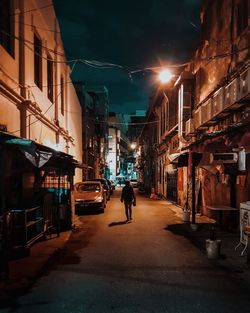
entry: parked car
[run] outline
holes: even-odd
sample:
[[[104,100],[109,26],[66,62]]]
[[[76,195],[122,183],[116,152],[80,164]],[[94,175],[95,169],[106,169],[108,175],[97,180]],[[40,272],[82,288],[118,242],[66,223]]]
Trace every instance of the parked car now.
[[[104,192],[105,194],[106,192],[106,199],[107,201],[110,200],[110,188],[106,179],[102,178],[97,178],[95,179],[91,179],[91,181],[96,181],[101,182]]]
[[[124,186],[125,184],[125,177],[119,176],[116,177],[117,186]]]
[[[89,210],[98,210],[102,212],[104,212],[104,208],[106,207],[106,200],[102,185],[99,181],[83,181],[85,182],[80,182],[75,184],[74,189],[74,193],[76,212],[78,213]]]
[[[112,195],[114,190],[115,190],[115,186],[113,181],[108,179],[107,178],[107,182],[109,186],[110,191],[110,195]]]
[[[133,188],[137,188],[138,186],[138,181],[136,179],[132,179],[131,178],[130,183]]]

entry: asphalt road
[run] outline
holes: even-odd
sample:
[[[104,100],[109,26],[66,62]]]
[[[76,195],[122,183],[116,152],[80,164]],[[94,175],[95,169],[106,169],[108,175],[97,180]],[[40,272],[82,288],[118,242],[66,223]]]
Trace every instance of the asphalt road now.
[[[17,300],[10,309],[0,310],[0,312],[41,313],[103,313],[107,312],[132,313],[225,313],[250,312],[250,296],[242,282],[224,269],[217,267],[198,249],[182,236],[174,234],[166,229],[168,225],[180,223],[180,219],[171,211],[164,201],[151,200],[138,196],[137,205],[133,210],[133,222],[126,224],[123,205],[119,200],[121,191],[117,190],[109,202],[104,214],[88,215],[81,215],[82,227],[75,231],[63,250],[58,252],[52,260],[48,272],[39,279],[30,292]]]

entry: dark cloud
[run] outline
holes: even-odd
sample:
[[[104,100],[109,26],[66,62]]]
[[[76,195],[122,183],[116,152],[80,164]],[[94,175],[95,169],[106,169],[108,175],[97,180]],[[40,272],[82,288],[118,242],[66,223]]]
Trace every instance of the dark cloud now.
[[[150,66],[158,66],[165,62],[182,62],[187,60],[191,53],[198,44],[199,36],[199,13],[201,1],[197,0],[170,1],[162,0],[127,1],[75,0],[54,0],[55,8],[60,25],[65,49],[68,56],[121,64],[128,67],[135,66],[145,67]],[[132,83],[126,71],[116,70],[97,70],[78,63],[72,75],[73,79],[79,79],[89,84],[104,84],[109,90],[110,95],[111,111],[115,108],[122,110],[126,107],[126,112],[131,109],[146,107],[149,91],[148,79],[144,80],[139,76],[135,76]]]

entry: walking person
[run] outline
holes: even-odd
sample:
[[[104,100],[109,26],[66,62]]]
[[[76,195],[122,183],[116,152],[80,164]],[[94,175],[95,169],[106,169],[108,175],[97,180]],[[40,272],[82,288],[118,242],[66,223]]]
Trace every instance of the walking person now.
[[[136,203],[136,198],[134,192],[133,187],[131,186],[129,181],[125,181],[125,185],[122,190],[121,198],[121,202],[124,202],[125,209],[125,213],[127,218],[127,222],[131,221],[132,219],[132,203],[135,207]]]

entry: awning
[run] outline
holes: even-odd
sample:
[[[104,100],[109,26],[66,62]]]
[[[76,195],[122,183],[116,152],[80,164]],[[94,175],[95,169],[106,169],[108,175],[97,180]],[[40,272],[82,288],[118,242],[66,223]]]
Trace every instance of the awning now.
[[[165,168],[165,169],[168,174],[172,174],[177,171],[177,167],[176,166],[172,164],[168,164]]]
[[[80,163],[79,161],[78,166],[76,166],[76,167],[87,170],[92,170],[93,168],[93,167],[88,165],[84,163]]]
[[[51,152],[47,152],[41,151],[36,149],[33,153],[31,153],[22,148],[20,148],[20,149],[27,159],[35,166],[39,168],[41,167],[46,163],[47,163],[52,156],[54,154]]]
[[[181,153],[168,155],[166,162],[167,167],[170,164],[176,165],[178,167],[188,167],[189,152],[183,152]],[[193,152],[192,154],[193,156],[193,162],[194,166],[197,166],[200,162],[202,158],[202,154]]]
[[[49,166],[60,169],[72,168],[81,167],[81,164],[70,155],[63,152],[57,151],[47,146],[39,144],[34,141],[28,139],[17,137],[8,133],[0,132],[0,144],[6,147],[15,148],[19,149],[23,154],[35,167],[40,168],[44,166],[44,165]]]
[[[173,164],[175,159],[177,159],[179,157],[180,153],[175,153],[173,154],[168,154],[166,159],[166,163],[165,163],[166,165]]]
[[[216,149],[215,145],[221,146],[227,148],[231,148],[242,147],[246,148],[250,147],[250,128],[249,121],[241,122],[234,124],[230,125],[225,129],[208,133],[203,134],[201,138],[190,144],[190,145],[184,148],[197,152],[211,151]]]
[[[167,156],[166,165],[168,166],[170,164],[176,165],[178,167],[183,167],[188,166],[188,153],[186,152],[182,152],[184,153],[178,153],[170,154]]]

